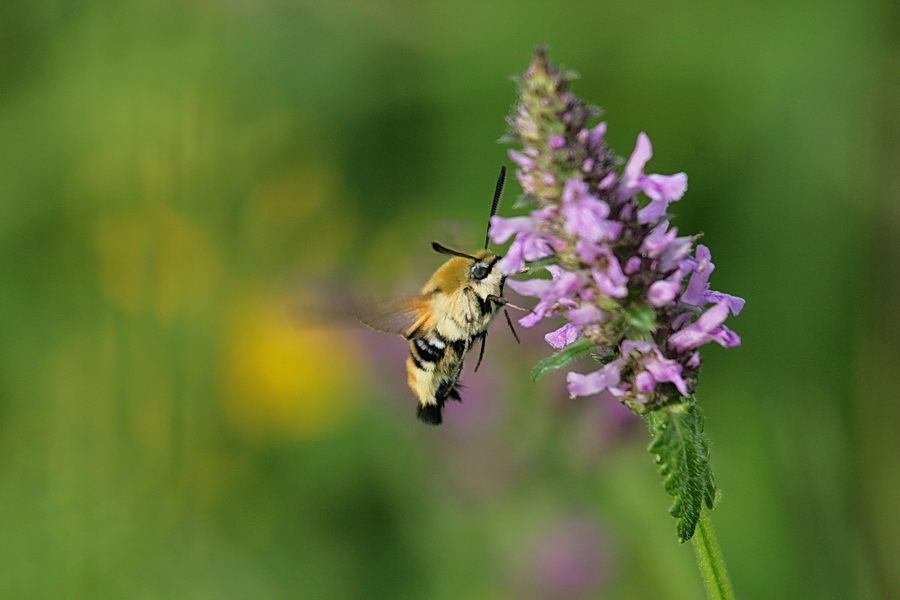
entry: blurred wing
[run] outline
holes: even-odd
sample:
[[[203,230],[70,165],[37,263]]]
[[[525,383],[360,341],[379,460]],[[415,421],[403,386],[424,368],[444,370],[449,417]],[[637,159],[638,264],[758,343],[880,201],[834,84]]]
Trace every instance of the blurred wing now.
[[[410,338],[430,321],[430,304],[428,298],[423,296],[416,296],[407,298],[376,299],[372,298],[354,300],[353,313],[363,324],[377,331],[394,335],[400,335]]]

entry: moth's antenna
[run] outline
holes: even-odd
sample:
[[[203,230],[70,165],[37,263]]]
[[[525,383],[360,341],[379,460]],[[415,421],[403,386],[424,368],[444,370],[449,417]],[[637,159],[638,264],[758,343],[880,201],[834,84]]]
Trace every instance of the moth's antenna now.
[[[495,216],[498,209],[504,186],[506,173],[506,166],[502,164],[496,185],[489,219],[484,248],[487,249],[489,244],[490,217]]]
[[[473,260],[474,261],[478,259],[468,254],[463,253],[459,251],[448,248],[437,242],[433,240],[432,247],[436,252],[449,255],[461,257]]]

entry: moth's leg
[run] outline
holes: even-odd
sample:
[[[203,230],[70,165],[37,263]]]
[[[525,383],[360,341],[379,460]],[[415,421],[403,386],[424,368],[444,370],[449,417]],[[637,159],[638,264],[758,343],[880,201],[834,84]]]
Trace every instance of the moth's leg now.
[[[491,294],[486,297],[486,300],[494,303],[499,306],[504,306],[509,303],[507,299],[501,296],[493,295],[495,294]]]
[[[455,370],[453,380],[457,381],[462,371],[465,357],[470,349],[471,341],[471,336],[472,326],[474,319],[473,301],[478,301],[474,298],[476,293],[471,288],[467,287],[463,289],[467,299],[466,304],[466,330],[463,350],[457,367]]]
[[[486,330],[481,336],[481,345],[478,360],[475,367],[474,371],[477,372],[479,368],[483,358],[485,350],[485,346],[487,334]]]
[[[504,311],[504,315],[510,329],[517,343],[521,344],[520,338],[518,336],[508,312]]]

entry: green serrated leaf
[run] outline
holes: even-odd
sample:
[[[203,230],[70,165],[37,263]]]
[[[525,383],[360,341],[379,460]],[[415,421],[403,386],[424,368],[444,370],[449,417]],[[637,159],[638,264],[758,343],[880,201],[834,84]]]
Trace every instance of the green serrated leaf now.
[[[625,313],[625,317],[629,324],[638,329],[651,332],[656,330],[656,312],[652,307],[642,304],[635,304],[628,308]]]
[[[539,268],[558,263],[559,261],[559,257],[555,255],[551,255],[549,256],[543,257],[531,262],[527,262],[528,267],[533,269],[535,268]]]
[[[593,345],[591,341],[585,338],[581,338],[552,355],[544,359],[537,364],[532,371],[531,376],[532,380],[535,381],[549,371],[563,367],[576,358],[588,352],[592,349]]]
[[[717,493],[710,465],[708,441],[703,431],[703,415],[694,398],[683,398],[680,402],[667,405],[647,416],[653,440],[647,449],[655,455],[665,489],[674,499],[669,511],[676,520],[676,530],[680,542],[685,542],[693,536],[703,505],[713,509]]]

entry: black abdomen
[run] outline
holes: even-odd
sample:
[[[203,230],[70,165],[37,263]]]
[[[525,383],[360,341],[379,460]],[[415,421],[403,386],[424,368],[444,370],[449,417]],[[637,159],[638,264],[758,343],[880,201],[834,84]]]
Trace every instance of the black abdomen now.
[[[439,388],[435,395],[435,404],[419,404],[417,410],[417,417],[422,421],[428,424],[434,425],[438,425],[442,423],[442,412],[444,405],[448,398],[457,401],[461,401],[461,397],[457,388],[457,382],[453,381],[445,381]]]

